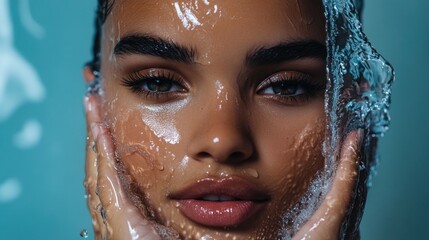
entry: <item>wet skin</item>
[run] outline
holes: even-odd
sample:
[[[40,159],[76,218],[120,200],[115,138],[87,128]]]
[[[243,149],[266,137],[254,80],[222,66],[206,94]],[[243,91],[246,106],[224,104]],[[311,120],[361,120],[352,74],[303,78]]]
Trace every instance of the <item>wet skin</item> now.
[[[323,91],[325,83],[325,65],[323,49],[325,35],[322,1],[212,1],[207,5],[202,1],[180,1],[147,1],[117,0],[104,28],[102,46],[103,106],[104,120],[109,126],[123,171],[122,176],[124,187],[131,201],[141,210],[142,214],[174,229],[184,237],[195,238],[207,235],[220,238],[233,237],[243,238],[274,235],[282,226],[282,216],[301,198],[311,181],[324,164],[321,148],[324,135],[324,108]],[[176,193],[195,183],[207,180],[220,182],[226,179],[245,183],[259,190],[257,194],[259,206],[250,218],[224,228],[216,223],[198,223],[185,214]],[[185,20],[181,13],[191,12],[198,21]],[[277,58],[271,57],[278,52],[283,53]]]

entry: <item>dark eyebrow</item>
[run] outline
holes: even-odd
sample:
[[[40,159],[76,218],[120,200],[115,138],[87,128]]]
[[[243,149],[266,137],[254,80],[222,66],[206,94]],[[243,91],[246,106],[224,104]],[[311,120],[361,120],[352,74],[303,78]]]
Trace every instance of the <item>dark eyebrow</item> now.
[[[129,54],[136,54],[149,55],[184,63],[190,64],[195,62],[196,51],[190,47],[186,47],[165,39],[159,37],[155,37],[147,35],[132,35],[122,38],[114,48],[114,54],[118,56]]]
[[[302,41],[287,43],[282,43],[272,47],[266,48],[267,47],[262,47],[253,51],[247,55],[246,60],[246,64],[251,65],[266,65],[275,64],[287,61],[296,60],[304,58],[320,58],[324,60],[326,57],[326,47],[322,44],[316,41],[309,40],[311,41]]]

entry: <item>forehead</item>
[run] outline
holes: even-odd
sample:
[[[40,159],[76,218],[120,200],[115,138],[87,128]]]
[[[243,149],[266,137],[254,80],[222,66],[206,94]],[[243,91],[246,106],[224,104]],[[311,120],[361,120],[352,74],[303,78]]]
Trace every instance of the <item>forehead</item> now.
[[[291,38],[307,37],[317,39],[324,35],[324,21],[322,0],[236,0],[232,1],[218,0],[190,0],[186,1],[164,0],[115,0],[111,13],[107,19],[104,30],[120,37],[141,32],[154,33],[163,37],[181,37],[176,35],[184,34],[188,37],[196,37],[209,34],[220,36],[237,35],[238,30],[243,37],[251,37],[245,34],[258,32],[259,36],[271,35],[275,32]]]

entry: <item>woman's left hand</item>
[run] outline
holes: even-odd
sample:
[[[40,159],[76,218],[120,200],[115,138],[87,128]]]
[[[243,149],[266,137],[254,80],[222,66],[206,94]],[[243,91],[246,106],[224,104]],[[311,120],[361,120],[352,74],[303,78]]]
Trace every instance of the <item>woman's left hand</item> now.
[[[341,232],[340,233],[341,227],[349,211],[355,195],[355,191],[358,178],[358,167],[360,159],[360,153],[359,153],[363,139],[363,130],[357,130],[349,133],[343,143],[341,151],[340,161],[333,180],[331,188],[321,205],[305,224],[301,228],[293,238],[295,240],[304,240],[309,239],[326,240],[339,239]]]

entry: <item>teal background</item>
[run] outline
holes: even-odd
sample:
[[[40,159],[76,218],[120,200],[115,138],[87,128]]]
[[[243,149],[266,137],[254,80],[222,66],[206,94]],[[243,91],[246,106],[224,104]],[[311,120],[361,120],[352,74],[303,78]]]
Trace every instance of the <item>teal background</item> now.
[[[393,86],[391,114],[392,118],[391,129],[381,141],[380,148],[381,159],[378,170],[378,174],[373,181],[373,186],[370,190],[362,226],[362,239],[428,239],[429,221],[429,153],[429,109],[427,98],[429,94],[429,79],[428,75],[429,59],[429,1],[423,0],[367,0],[364,12],[364,29],[373,45],[382,55],[392,63],[396,71],[396,81]]]
[[[65,1],[51,0],[31,0],[30,7],[34,19],[44,27],[46,34],[42,39],[35,38],[24,29],[18,16],[18,1],[10,0],[14,29],[15,45],[18,50],[37,70],[46,91],[45,99],[39,103],[28,103],[22,106],[8,119],[0,123],[0,185],[9,178],[16,178],[21,182],[22,191],[18,198],[10,202],[0,202],[0,239],[81,239],[79,233],[82,228],[92,229],[84,197],[83,183],[85,130],[82,99],[85,89],[80,73],[83,65],[89,59],[93,30],[93,16],[96,1],[82,0]],[[429,65],[429,0],[367,0],[364,13],[364,24],[367,35],[373,44],[396,68],[397,78],[393,88],[391,129],[382,140],[380,146],[381,161],[368,198],[366,211],[362,223],[362,239],[425,239],[429,226],[429,183],[428,179],[429,159],[427,152],[429,145],[429,108],[426,104],[429,87],[427,70]],[[43,130],[41,141],[34,147],[22,150],[16,147],[12,140],[14,135],[28,118],[36,119],[41,123]]]

